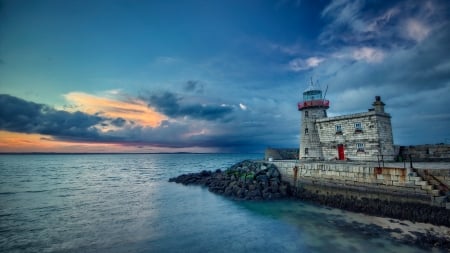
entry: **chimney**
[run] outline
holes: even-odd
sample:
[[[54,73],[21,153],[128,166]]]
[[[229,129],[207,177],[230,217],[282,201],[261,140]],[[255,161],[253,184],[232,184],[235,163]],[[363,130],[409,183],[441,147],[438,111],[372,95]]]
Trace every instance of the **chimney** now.
[[[384,113],[384,108],[385,104],[381,101],[381,97],[379,96],[375,96],[375,102],[372,104],[374,108],[374,111],[380,113]]]

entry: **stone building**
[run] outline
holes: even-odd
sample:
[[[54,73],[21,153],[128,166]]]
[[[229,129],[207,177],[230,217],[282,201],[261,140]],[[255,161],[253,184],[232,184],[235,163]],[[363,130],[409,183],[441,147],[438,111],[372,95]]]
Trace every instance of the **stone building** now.
[[[331,103],[323,97],[320,89],[312,85],[303,92],[303,101],[298,103],[298,109],[301,113],[301,134],[299,159],[324,160],[343,160],[374,161],[378,160],[382,154],[384,160],[394,160],[395,151],[393,143],[393,139],[391,121],[391,116],[384,111],[384,104],[378,95],[373,103],[373,107],[366,112],[333,117],[327,117],[327,110]]]

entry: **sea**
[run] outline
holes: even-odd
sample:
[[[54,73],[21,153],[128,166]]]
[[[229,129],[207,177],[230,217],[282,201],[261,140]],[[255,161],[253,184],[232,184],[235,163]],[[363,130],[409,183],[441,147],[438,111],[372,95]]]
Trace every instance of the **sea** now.
[[[319,253],[360,252],[426,252],[430,251],[382,237],[373,237],[357,229],[336,226],[334,221],[344,220],[356,214],[299,201],[288,200],[278,201],[236,201],[215,194],[200,186],[187,186],[168,182],[169,178],[185,173],[219,169],[223,170],[244,159],[261,159],[263,154],[24,154],[0,155],[0,252],[216,252],[315,252]]]

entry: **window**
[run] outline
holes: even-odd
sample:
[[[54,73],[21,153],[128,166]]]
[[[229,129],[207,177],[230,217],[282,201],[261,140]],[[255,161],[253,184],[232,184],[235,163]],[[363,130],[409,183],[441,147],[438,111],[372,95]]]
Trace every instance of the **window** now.
[[[305,117],[308,117],[309,116],[309,112],[307,111],[305,111],[304,114]]]
[[[305,134],[308,134],[308,128],[305,128]]]
[[[309,150],[307,149],[309,148],[305,148],[304,151],[305,155],[307,155]]]
[[[356,133],[357,132],[361,132],[363,130],[361,122],[356,122],[354,125]]]
[[[358,143],[356,144],[357,152],[364,152],[364,143]]]
[[[337,125],[335,126],[336,130],[336,134],[342,134],[342,126],[341,125]]]

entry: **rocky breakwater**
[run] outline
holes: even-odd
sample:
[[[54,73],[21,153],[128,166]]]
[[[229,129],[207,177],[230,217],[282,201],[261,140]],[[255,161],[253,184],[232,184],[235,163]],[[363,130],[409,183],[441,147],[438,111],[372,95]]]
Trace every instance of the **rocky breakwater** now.
[[[291,188],[288,182],[282,182],[280,173],[275,165],[256,161],[246,160],[236,164],[224,171],[218,170],[214,172],[210,171],[204,171],[197,173],[184,174],[174,178],[169,179],[169,182],[181,183],[185,185],[201,185],[207,187],[212,192],[236,199],[249,200],[271,200],[285,198],[291,196]]]

